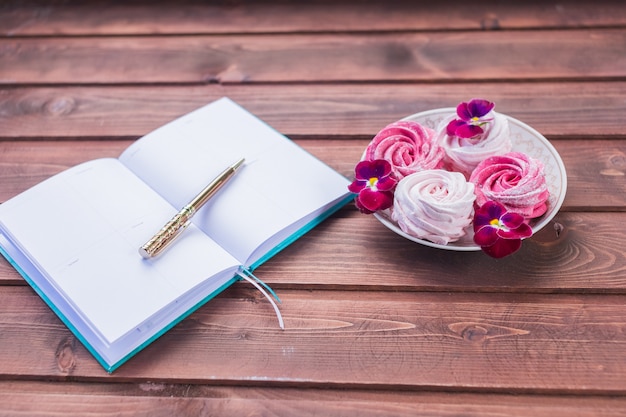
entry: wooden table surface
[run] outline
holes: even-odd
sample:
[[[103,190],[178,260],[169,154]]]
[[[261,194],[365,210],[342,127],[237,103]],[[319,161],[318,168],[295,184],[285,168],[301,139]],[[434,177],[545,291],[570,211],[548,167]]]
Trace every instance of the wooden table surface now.
[[[543,133],[561,154],[570,183],[564,204],[556,218],[512,256],[497,261],[479,252],[465,253],[433,249],[405,240],[349,205],[256,271],[282,297],[286,331],[279,330],[271,306],[248,284],[240,282],[207,304],[112,374],[108,374],[3,258],[0,262],[0,415],[93,416],[308,415],[337,416],[626,416],[626,5],[621,1],[437,2],[342,1],[270,2],[228,0],[212,2],[4,2],[0,7],[0,202],[62,170],[92,158],[119,155],[133,140],[176,117],[223,96],[229,96],[349,178],[366,144],[384,125],[410,114],[479,97],[496,101],[497,110],[524,121]]]

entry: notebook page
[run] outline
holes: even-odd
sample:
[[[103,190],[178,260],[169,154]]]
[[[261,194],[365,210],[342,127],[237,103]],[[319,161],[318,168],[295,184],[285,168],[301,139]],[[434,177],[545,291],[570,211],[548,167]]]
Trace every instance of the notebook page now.
[[[130,146],[119,159],[174,206],[181,207],[186,204],[219,173],[229,165],[243,157],[247,160],[235,176],[194,217],[194,223],[218,242],[244,265],[255,249],[279,231],[329,203],[347,195],[348,180],[260,120],[227,98],[223,98],[184,116],[150,133]]]
[[[10,230],[10,239],[35,260],[39,269],[45,271],[52,285],[61,293],[102,339],[105,344],[111,343],[140,326],[167,305],[174,302],[214,273],[237,265],[237,261],[203,233],[191,226],[162,261],[157,263],[141,258],[137,251],[140,245],[163,225],[175,212],[173,208],[140,181],[116,159],[102,159],[74,167],[37,185],[0,206],[0,219],[4,230]]]

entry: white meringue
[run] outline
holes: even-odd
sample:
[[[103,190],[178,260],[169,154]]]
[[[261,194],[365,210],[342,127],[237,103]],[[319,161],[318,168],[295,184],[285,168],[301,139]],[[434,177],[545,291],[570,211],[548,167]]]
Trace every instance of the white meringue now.
[[[437,141],[444,150],[446,157],[446,162],[448,170],[461,172],[468,178],[477,165],[482,161],[490,156],[499,155],[509,152],[512,148],[512,143],[510,137],[510,130],[507,117],[492,110],[485,118],[491,119],[482,126],[484,132],[478,136],[473,138],[463,138],[447,134],[446,128],[449,123],[456,118],[456,114],[450,116],[441,121],[437,129],[438,133]]]
[[[422,239],[426,239],[434,243],[443,244],[456,241],[466,235],[466,228],[472,223],[475,197],[473,184],[466,181],[464,174],[437,169],[417,172],[406,177],[398,183],[394,196],[394,204],[391,217],[406,234]]]

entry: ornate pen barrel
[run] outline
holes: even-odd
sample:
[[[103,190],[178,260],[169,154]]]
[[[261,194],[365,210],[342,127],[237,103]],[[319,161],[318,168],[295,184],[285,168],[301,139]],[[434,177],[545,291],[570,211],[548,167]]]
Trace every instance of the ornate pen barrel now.
[[[143,258],[149,258],[157,256],[160,253],[188,226],[191,218],[195,212],[194,208],[191,206],[186,206],[179,212],[167,223],[163,227],[159,232],[146,243],[139,248],[139,252]]]

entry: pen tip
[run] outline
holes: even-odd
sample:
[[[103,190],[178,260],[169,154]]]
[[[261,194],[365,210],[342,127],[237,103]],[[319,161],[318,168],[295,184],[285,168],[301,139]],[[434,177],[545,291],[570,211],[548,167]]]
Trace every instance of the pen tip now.
[[[245,158],[241,158],[240,160],[234,163],[231,167],[235,170],[239,168],[245,162]]]

